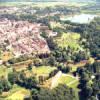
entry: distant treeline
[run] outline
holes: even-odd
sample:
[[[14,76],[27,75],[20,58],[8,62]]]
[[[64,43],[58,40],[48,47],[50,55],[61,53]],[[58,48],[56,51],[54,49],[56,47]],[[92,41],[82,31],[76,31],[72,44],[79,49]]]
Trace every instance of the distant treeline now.
[[[0,0],[0,2],[29,2],[33,0]],[[34,0],[33,1],[34,1]]]
[[[64,1],[69,2],[86,2],[89,1],[87,2],[91,1],[89,2],[93,1],[97,1],[98,2],[99,1],[100,3],[100,0],[0,0],[0,2],[66,2]]]
[[[0,2],[48,2],[61,1],[65,1],[63,0],[0,0]]]

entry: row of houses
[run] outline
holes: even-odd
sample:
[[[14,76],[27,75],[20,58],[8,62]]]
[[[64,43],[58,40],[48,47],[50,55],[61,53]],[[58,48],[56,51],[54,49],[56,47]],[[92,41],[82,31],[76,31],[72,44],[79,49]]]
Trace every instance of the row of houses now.
[[[42,24],[34,23],[30,23],[27,21],[19,21],[4,19],[0,19],[0,44],[6,44],[6,49],[12,50],[15,56],[18,56],[24,54],[29,54],[33,52],[44,53],[49,53],[50,51],[47,44],[46,40],[42,37],[40,35],[41,31],[40,30],[42,26],[40,25]]]

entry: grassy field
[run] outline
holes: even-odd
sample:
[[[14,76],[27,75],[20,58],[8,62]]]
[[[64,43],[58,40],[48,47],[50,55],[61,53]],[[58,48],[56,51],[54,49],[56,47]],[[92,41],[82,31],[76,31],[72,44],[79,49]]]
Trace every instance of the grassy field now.
[[[16,85],[14,85],[12,89],[9,91],[8,96],[4,99],[7,100],[23,100],[24,98],[24,96],[29,95],[30,95],[30,91],[25,89],[25,88],[20,87]]]
[[[0,66],[0,77],[6,75],[7,75],[7,68],[4,66]]]
[[[72,66],[72,68],[71,72],[75,72],[76,71],[78,67],[76,66]]]
[[[78,41],[79,41],[80,37],[80,35],[76,33],[63,33],[61,37],[57,37],[54,41],[59,45],[57,46],[64,48],[65,47],[69,47],[67,46],[71,47],[71,48],[76,50],[80,48]]]
[[[57,27],[62,28],[64,27],[58,22],[50,22],[50,25],[52,29]]]
[[[12,71],[12,68],[8,68],[2,65],[0,67],[0,78],[2,76],[6,77],[8,74],[8,73]]]
[[[68,84],[74,80],[75,80],[75,78],[65,75],[64,76],[62,75],[59,80],[59,83],[63,83]]]
[[[59,83],[64,84],[65,84],[70,87],[72,87],[76,89],[78,84],[78,79],[77,79],[74,77],[70,75],[64,74],[66,75],[62,75],[59,80]]]
[[[82,10],[81,13],[92,14],[100,15],[100,10]]]
[[[40,75],[45,75],[43,74],[47,75],[52,71],[57,68],[54,67],[46,66],[42,66],[38,67],[36,68],[37,67],[33,67],[32,71],[34,71],[32,72],[39,76]]]
[[[78,90],[78,87],[77,89],[79,82],[78,80],[77,80],[72,83],[73,84],[67,85],[70,87]]]

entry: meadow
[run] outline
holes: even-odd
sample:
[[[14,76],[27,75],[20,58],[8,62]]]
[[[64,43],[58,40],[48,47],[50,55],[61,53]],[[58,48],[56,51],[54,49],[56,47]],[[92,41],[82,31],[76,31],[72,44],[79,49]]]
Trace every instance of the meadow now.
[[[2,65],[0,67],[0,77],[3,77],[1,76],[5,77],[9,74],[8,73],[12,71],[12,68],[7,68],[6,66]]]
[[[16,85],[12,86],[14,87],[8,92],[7,98],[6,96],[5,100],[23,100],[25,96],[30,95],[30,91],[26,89]]]
[[[80,90],[78,88],[79,82],[78,78],[73,76],[70,74],[62,74],[58,81],[58,84],[65,84],[70,87],[76,90],[76,91]]]
[[[54,40],[58,45],[60,47],[65,48],[63,47],[68,47],[68,46],[73,49],[76,50],[81,48],[78,42],[79,42],[80,36],[80,34],[74,33],[62,33],[61,37],[54,38],[56,39]]]
[[[37,76],[42,75],[48,75],[49,73],[55,69],[57,68],[55,67],[45,66],[41,66],[39,67],[33,67],[32,69],[33,73],[37,75]]]

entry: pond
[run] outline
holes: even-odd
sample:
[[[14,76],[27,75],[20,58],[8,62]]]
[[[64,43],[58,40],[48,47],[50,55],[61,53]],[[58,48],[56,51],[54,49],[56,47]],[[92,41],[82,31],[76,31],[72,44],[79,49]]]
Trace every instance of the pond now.
[[[63,21],[69,21],[73,23],[86,24],[90,23],[96,16],[97,18],[97,15],[87,14],[82,14],[78,15],[75,15],[70,17],[62,18],[60,19]]]

